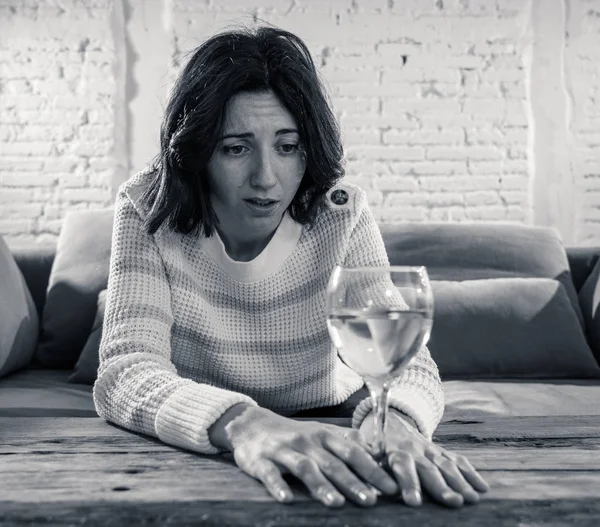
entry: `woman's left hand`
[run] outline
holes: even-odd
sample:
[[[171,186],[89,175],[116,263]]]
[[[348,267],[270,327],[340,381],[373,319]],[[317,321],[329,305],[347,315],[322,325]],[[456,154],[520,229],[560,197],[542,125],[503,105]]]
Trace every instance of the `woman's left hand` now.
[[[410,419],[390,408],[388,412],[386,438],[387,465],[396,479],[405,503],[411,506],[419,506],[422,502],[422,489],[426,490],[433,499],[449,507],[459,507],[465,503],[476,503],[480,498],[480,493],[489,491],[489,486],[466,457],[448,451],[424,437],[410,421]],[[373,437],[374,418],[372,413],[366,417],[361,426],[361,432],[368,438]]]

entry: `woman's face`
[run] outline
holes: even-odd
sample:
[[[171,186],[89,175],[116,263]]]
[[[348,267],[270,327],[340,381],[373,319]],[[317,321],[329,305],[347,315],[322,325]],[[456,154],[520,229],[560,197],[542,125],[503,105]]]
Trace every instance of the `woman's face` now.
[[[272,92],[242,92],[233,97],[227,104],[222,134],[208,165],[211,203],[219,221],[219,232],[237,240],[255,240],[271,234],[276,228],[295,195],[305,171],[306,163],[296,124],[293,118]]]

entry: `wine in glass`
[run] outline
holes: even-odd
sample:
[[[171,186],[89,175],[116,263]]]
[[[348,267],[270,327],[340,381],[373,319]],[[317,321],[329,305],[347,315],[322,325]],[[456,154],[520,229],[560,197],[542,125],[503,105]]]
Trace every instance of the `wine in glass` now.
[[[431,332],[433,313],[433,297],[426,267],[420,266],[358,267],[354,268],[337,266],[331,276],[327,292],[327,324],[330,335],[342,361],[363,378],[372,398],[375,415],[375,435],[372,442],[373,454],[380,461],[385,455],[385,430],[389,390],[413,357],[428,340]]]

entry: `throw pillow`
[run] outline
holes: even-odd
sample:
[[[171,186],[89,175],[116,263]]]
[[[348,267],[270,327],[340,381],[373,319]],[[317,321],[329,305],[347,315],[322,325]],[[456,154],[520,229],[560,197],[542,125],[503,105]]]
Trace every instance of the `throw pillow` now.
[[[35,358],[42,367],[58,369],[72,369],[75,364],[90,333],[95,315],[98,293],[107,287],[114,210],[110,209],[72,212],[66,216],[57,243],[56,254],[51,271],[43,314],[40,340]]]
[[[581,288],[579,292],[579,298],[582,309],[589,341],[597,362],[600,364],[600,260],[598,260],[594,268]]]
[[[556,280],[543,278],[501,278],[456,282],[432,281],[434,296],[434,322],[428,347],[439,368],[442,377],[468,377],[571,378],[600,378],[600,369],[596,363],[563,285]]]
[[[105,289],[98,294],[97,309],[91,333],[90,334],[72,373],[68,378],[68,382],[93,385],[96,379],[99,365],[99,349],[101,340],[106,301],[107,290]]]
[[[28,365],[34,354],[38,337],[39,321],[36,308],[27,285],[19,268],[16,263],[8,246],[2,236],[0,236],[0,377],[4,377]]]
[[[583,329],[584,323],[575,288],[572,281],[568,258],[557,230],[552,228],[503,223],[478,223],[474,224],[454,223],[405,223],[397,225],[382,225],[381,230],[391,263],[401,265],[425,265],[431,280],[475,280],[489,278],[529,277],[554,278],[562,283],[571,305]]]

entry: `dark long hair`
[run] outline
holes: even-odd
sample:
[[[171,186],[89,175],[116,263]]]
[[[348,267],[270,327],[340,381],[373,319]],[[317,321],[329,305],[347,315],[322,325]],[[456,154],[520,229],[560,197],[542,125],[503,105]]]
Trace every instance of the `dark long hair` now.
[[[217,219],[209,201],[208,163],[217,145],[228,101],[239,92],[260,92],[271,90],[295,119],[306,156],[306,170],[297,192],[289,207],[289,213],[296,222],[310,226],[314,222],[322,197],[345,173],[342,165],[343,151],[338,124],[320,80],[308,48],[300,38],[289,32],[268,25],[253,29],[230,30],[211,37],[195,50],[174,85],[161,126],[160,151],[148,174],[148,183],[141,200],[149,211],[145,227],[151,235],[166,221],[172,230],[185,234],[202,232],[207,236],[211,235]]]

